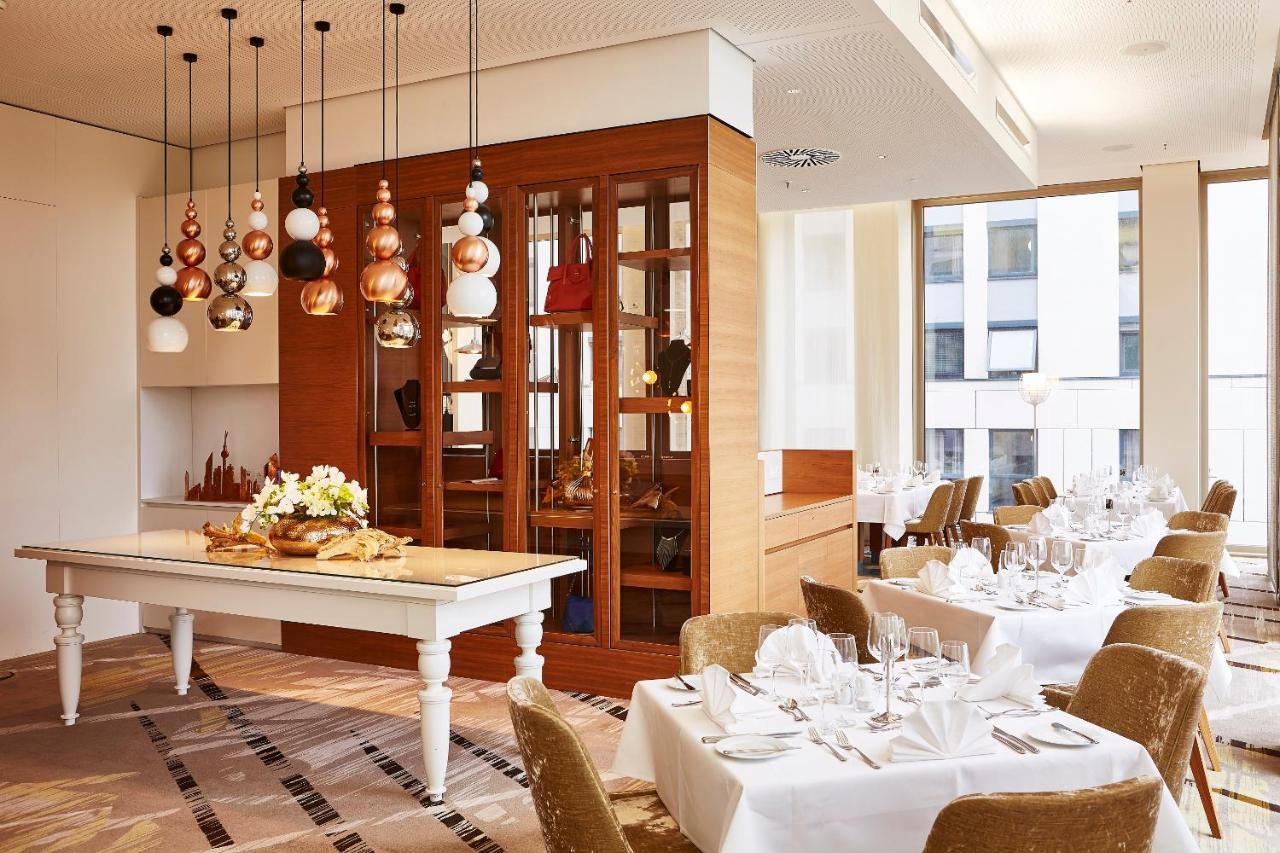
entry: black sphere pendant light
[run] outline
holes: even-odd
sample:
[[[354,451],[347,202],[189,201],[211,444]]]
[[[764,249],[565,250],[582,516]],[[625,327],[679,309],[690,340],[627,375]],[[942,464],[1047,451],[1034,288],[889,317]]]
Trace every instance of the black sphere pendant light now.
[[[159,24],[156,29],[163,41],[163,139],[162,152],[163,164],[162,249],[156,274],[158,285],[152,292],[149,299],[150,305],[158,316],[149,323],[147,333],[148,349],[153,352],[171,353],[185,351],[188,341],[188,333],[185,326],[175,316],[181,309],[183,302],[182,295],[174,286],[177,280],[177,272],[173,267],[173,257],[167,240],[168,164],[168,39],[173,35],[173,27]]]
[[[232,22],[238,17],[235,9],[223,8],[219,13],[226,22],[227,44],[227,218],[224,224],[223,240],[218,249],[222,262],[216,267],[213,280],[222,293],[210,301],[207,311],[208,321],[214,330],[232,332],[247,330],[253,322],[253,308],[240,293],[246,285],[246,272],[238,262],[242,254],[232,216],[232,135]]]
[[[300,160],[295,180],[296,186],[291,196],[295,208],[286,217],[284,227],[293,242],[282,251],[279,264],[281,274],[288,278],[306,282],[324,277],[326,264],[324,255],[321,250],[313,241],[320,229],[319,217],[310,209],[315,197],[309,186],[310,181],[305,161],[305,117],[306,113],[305,90],[305,0],[300,0]]]

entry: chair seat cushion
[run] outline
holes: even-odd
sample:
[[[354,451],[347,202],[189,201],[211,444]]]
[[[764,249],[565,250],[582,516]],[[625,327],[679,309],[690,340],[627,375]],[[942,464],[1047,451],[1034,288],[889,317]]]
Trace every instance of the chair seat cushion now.
[[[654,790],[649,791],[616,793],[610,795],[614,811],[630,846],[637,853],[658,853],[662,851],[698,851],[696,847],[681,833],[677,824]]]
[[[1065,711],[1076,689],[1076,684],[1048,684],[1043,687],[1046,702],[1051,706]]]

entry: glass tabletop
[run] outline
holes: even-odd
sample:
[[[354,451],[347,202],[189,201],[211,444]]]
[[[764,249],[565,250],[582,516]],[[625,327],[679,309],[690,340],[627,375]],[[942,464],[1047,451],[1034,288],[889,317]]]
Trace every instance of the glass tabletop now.
[[[209,566],[224,566],[362,579],[379,579],[439,586],[456,587],[569,561],[574,558],[561,555],[408,546],[404,557],[381,558],[365,562],[354,560],[319,560],[309,557],[269,556],[256,552],[207,552],[205,536],[196,530],[164,530],[102,538],[23,546],[22,550],[86,554]]]

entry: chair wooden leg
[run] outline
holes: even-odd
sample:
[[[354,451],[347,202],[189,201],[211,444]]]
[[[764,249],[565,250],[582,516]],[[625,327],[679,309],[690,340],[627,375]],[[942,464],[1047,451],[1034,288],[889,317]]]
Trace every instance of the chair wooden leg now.
[[[1216,772],[1221,770],[1221,765],[1206,709],[1202,705],[1199,721],[1199,732],[1204,743],[1205,755],[1209,768]]]
[[[1193,744],[1191,759],[1191,767],[1192,773],[1206,817],[1212,837],[1222,839],[1222,834],[1208,779],[1198,741]]]
[[[1224,599],[1229,597],[1229,588],[1224,574],[1220,572],[1218,576],[1218,584]]]
[[[1226,632],[1225,624],[1220,623],[1218,629],[1218,633],[1224,652],[1230,653],[1232,650],[1230,640]]]

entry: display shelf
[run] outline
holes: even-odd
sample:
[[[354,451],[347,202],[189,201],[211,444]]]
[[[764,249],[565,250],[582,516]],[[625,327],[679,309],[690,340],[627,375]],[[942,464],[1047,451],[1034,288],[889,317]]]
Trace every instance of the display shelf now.
[[[447,481],[442,485],[445,491],[471,492],[494,493],[502,493],[504,489],[504,483],[500,481],[496,482],[484,482],[480,483],[468,481]]]
[[[447,314],[442,314],[441,321],[442,328],[446,329],[491,326],[495,325],[499,322],[499,318],[495,317],[476,318],[464,317],[460,317]]]
[[[664,571],[655,565],[643,565],[623,566],[620,572],[620,584],[625,587],[689,591],[692,586],[692,580],[689,575],[678,572]]]
[[[471,380],[451,381],[442,383],[443,393],[500,393],[502,389],[502,379],[480,380],[469,379]]]
[[[534,314],[529,317],[530,326],[578,329],[591,328],[593,323],[593,312],[589,310],[584,311],[562,312],[547,314]],[[659,324],[657,317],[618,311],[618,323],[620,329],[657,329]]]
[[[543,528],[559,528],[585,530],[591,530],[594,526],[594,514],[591,508],[580,510],[556,509],[542,509],[530,510],[528,514],[529,522],[532,527]]]
[[[442,445],[448,447],[453,446],[476,445],[492,445],[495,440],[495,433],[491,430],[481,430],[479,431],[447,431],[441,433]]]
[[[621,266],[644,272],[689,271],[693,252],[688,248],[668,248],[626,252],[620,252],[617,256],[617,261]]]
[[[421,431],[415,430],[407,430],[403,431],[384,431],[374,432],[369,435],[369,445],[377,447],[419,447],[423,440]]]
[[[681,406],[685,403],[691,403],[690,397],[681,396],[667,397],[657,396],[651,397],[620,397],[619,402],[619,411],[623,414],[681,414]]]

